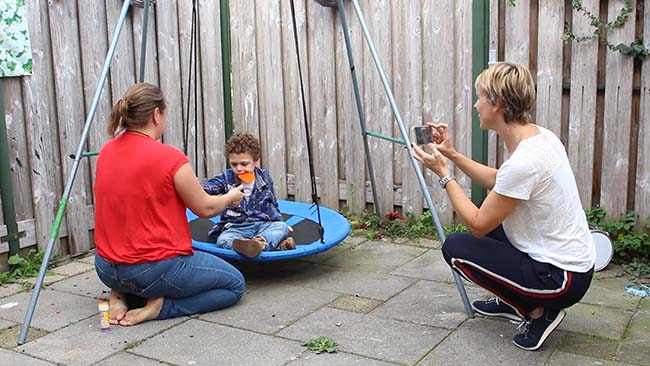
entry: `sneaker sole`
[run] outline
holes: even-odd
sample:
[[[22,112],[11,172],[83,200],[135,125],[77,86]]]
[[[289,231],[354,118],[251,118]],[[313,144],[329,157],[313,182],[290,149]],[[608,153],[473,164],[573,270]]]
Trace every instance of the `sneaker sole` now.
[[[498,317],[503,318],[514,321],[522,321],[522,318],[516,315],[508,313],[490,313],[484,312],[479,309],[475,308],[472,303],[472,309],[477,313],[487,317]]]
[[[534,351],[540,348],[551,333],[556,329],[566,316],[566,312],[564,310],[560,310],[556,318],[549,326],[542,335],[540,339],[536,345],[532,347],[525,347],[518,344],[513,340],[513,344],[519,348],[530,351]]]
[[[260,245],[260,243],[254,240],[250,240],[234,239],[232,246],[233,250],[242,255],[250,258],[258,256],[263,250],[263,245]]]

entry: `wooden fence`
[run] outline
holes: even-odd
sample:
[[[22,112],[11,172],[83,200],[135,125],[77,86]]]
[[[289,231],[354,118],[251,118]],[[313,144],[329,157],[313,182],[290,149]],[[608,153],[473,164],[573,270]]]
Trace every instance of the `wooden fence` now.
[[[590,42],[564,44],[561,39],[565,21],[580,35],[592,31],[586,18],[572,10],[570,1],[520,1],[512,8],[503,0],[490,3],[490,48],[497,49],[498,59],[527,64],[536,75],[538,87],[536,122],[556,132],[567,146],[585,208],[600,204],[614,217],[631,208],[644,218],[650,216],[650,123],[644,112],[650,105],[647,86],[650,81],[650,66]],[[20,247],[45,246],[72,161],[67,155],[75,152],[122,4],[121,0],[88,0],[66,1],[27,0],[34,61],[33,76],[2,79],[19,230],[28,232]],[[361,8],[407,128],[429,120],[450,122],[458,150],[471,155],[472,85],[472,0],[360,0]],[[278,197],[310,202],[311,186],[296,53],[288,0],[230,1],[230,19],[233,113],[234,130],[258,133],[263,144],[262,165],[274,175]],[[322,204],[333,209],[362,210],[372,201],[363,146],[340,19],[335,9],[321,7],[314,1],[297,1],[296,14],[315,171]],[[223,151],[225,136],[221,57],[219,1],[198,1],[198,126],[193,128],[194,100],[187,92],[195,87],[189,84],[192,5],[190,1],[166,0],[157,2],[150,23],[145,80],[161,85],[170,104],[165,142],[184,148],[184,129],[190,129],[186,149],[200,177],[210,177],[226,167]],[[423,198],[405,150],[401,145],[369,137],[381,213],[398,208],[418,214],[423,210]],[[142,10],[133,8],[122,33],[88,141],[88,150],[98,150],[107,139],[104,129],[111,105],[138,77]],[[345,0],[356,68],[369,131],[401,137],[351,3]],[[69,203],[56,252],[67,255],[83,252],[92,247],[94,158],[83,159]],[[636,11],[624,27],[609,32],[610,41],[630,43],[637,36],[650,32],[650,8]],[[625,1],[583,0],[584,6],[605,20],[616,16]],[[431,192],[443,224],[452,223],[453,211],[443,192],[432,183]],[[489,163],[497,167],[504,159],[503,143],[489,133]],[[470,179],[456,171],[460,183],[469,195]],[[7,243],[0,244],[0,253],[7,253]],[[7,230],[0,225],[0,237]]]

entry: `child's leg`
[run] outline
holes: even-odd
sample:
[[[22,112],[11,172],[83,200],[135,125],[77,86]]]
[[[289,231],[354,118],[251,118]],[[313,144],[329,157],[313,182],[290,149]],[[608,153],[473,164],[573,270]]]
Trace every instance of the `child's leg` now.
[[[263,238],[268,244],[268,245],[264,250],[270,251],[275,249],[282,240],[288,236],[288,226],[285,222],[281,221],[274,221],[272,222],[259,222],[258,231],[255,236]]]
[[[256,223],[243,223],[239,224],[233,224],[223,231],[221,233],[217,239],[216,243],[219,247],[227,249],[232,249],[233,240],[238,239],[250,239],[254,237],[256,233],[257,229]]]

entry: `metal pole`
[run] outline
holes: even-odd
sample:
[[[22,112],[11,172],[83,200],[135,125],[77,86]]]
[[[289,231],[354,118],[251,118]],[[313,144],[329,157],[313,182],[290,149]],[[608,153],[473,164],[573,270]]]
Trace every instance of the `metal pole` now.
[[[406,144],[409,157],[424,195],[439,236],[443,243],[445,239],[444,231],[441,225],[436,209],[429,192],[419,165],[414,158],[408,134],[399,111],[390,86],[380,62],[379,58],[368,30],[357,0],[352,0],[353,6],[358,17],[367,43],[372,55],[373,60],[380,76],[403,139]],[[474,312],[470,305],[463,283],[458,273],[452,270],[453,275],[467,313],[470,318],[474,317]]]
[[[146,52],[147,36],[148,20],[149,16],[150,0],[145,0],[144,2],[143,25],[141,41],[140,65],[139,72],[139,82],[144,82],[145,68]]]
[[[9,257],[19,253],[19,235],[17,226],[10,169],[10,159],[8,147],[9,146],[7,132],[4,107],[3,87],[2,78],[0,78],[0,174],[0,191],[2,203],[2,209],[4,220],[7,230],[7,235],[0,238],[0,243],[7,240],[9,247]]]
[[[378,200],[375,177],[368,141],[368,135],[365,123],[366,117],[362,105],[362,101],[359,90],[357,75],[352,52],[348,26],[343,0],[338,0],[338,7],[342,25],[344,37],[351,74],[355,99],[359,118],[359,122],[361,127],[365,153],[368,164],[368,172],[371,185],[373,200],[373,205],[377,216],[381,216],[379,211]]]
[[[83,131],[70,173],[69,173],[65,188],[58,209],[54,223],[37,279],[23,323],[19,337],[18,344],[23,344],[26,338],[40,292],[45,274],[47,270],[55,241],[58,237],[59,230],[80,162],[93,119],[103,88],[116,47],[116,46],[132,0],[125,0],[122,9],[120,16],[115,29],[112,41],[106,56],[103,68],[96,90],[89,113],[86,119]]]

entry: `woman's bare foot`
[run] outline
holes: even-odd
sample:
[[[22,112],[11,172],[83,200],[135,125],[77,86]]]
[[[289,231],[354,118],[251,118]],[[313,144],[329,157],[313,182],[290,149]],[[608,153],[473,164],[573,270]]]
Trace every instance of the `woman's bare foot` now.
[[[109,298],[109,320],[111,324],[116,325],[124,318],[128,310],[124,295],[114,290],[111,290]]]
[[[130,326],[139,324],[146,321],[155,319],[159,314],[163,304],[164,298],[160,297],[155,299],[149,299],[145,307],[129,310],[125,315],[123,319],[119,321],[119,325],[124,326]]]

